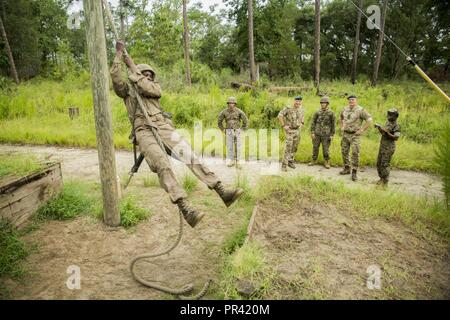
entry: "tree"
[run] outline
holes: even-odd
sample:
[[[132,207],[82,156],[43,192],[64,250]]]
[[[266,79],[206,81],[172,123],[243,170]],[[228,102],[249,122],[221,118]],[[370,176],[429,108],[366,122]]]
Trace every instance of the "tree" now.
[[[12,75],[14,80],[17,84],[19,84],[19,80],[18,76],[13,57],[11,49],[9,45],[9,43],[7,35],[4,27],[2,18],[0,16],[0,31],[2,35],[5,44],[5,48],[7,53]]]
[[[187,12],[187,0],[183,0],[183,18],[184,30],[183,37],[184,49],[185,69],[186,81],[188,86],[192,85],[191,84],[190,63],[189,50],[190,46],[189,41],[188,17]]]
[[[379,68],[381,62],[382,48],[383,47],[384,31],[386,18],[388,5],[388,0],[384,0],[383,12],[382,13],[381,19],[381,23],[379,35],[377,46],[376,57],[373,71],[372,82],[372,86],[376,86],[377,84]]]
[[[363,0],[360,0],[358,6],[360,10],[358,10],[357,15],[356,30],[354,46],[351,75],[351,80],[352,84],[355,84],[356,80],[357,72],[357,62],[360,43],[360,32],[362,16],[363,4]]]
[[[255,56],[254,53],[254,40],[253,35],[254,37],[253,22],[253,0],[247,0],[248,4],[248,38],[249,56],[250,78],[252,84],[257,81],[256,76]]]
[[[320,0],[315,0],[315,35],[314,56],[315,65],[314,72],[314,83],[317,91],[317,95],[319,93],[320,81],[320,18],[321,20],[320,13]]]

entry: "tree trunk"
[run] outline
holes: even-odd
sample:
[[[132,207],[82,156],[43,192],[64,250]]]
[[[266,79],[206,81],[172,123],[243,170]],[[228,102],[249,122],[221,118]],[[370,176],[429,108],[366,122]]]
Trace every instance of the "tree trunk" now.
[[[120,21],[120,36],[123,41],[125,41],[125,18],[123,0],[120,0],[119,3]]]
[[[191,80],[190,65],[189,46],[190,48],[189,39],[188,19],[187,12],[187,0],[183,0],[183,15],[184,31],[183,35],[184,45],[184,51],[185,67],[186,81],[188,86],[191,86]]]
[[[253,0],[248,0],[248,36],[249,58],[250,78],[252,86],[256,81],[256,69],[255,65],[254,48],[254,38],[253,17]]]
[[[359,5],[360,10],[359,10],[358,9],[357,15],[356,30],[353,57],[351,75],[351,80],[352,84],[356,84],[357,70],[357,62],[360,44],[360,30],[361,26],[362,14],[361,10],[363,10],[363,0],[359,0]]]
[[[11,72],[13,78],[16,83],[19,84],[19,80],[18,76],[13,57],[12,53],[6,33],[3,23],[3,21],[1,17],[0,18],[0,31],[2,35],[4,41],[9,63],[10,64]]]
[[[315,72],[314,77],[314,84],[316,88],[318,95],[320,88],[320,0],[315,0],[315,35],[314,56],[315,65],[314,72]]]
[[[372,85],[374,88],[377,84],[379,69],[379,68],[381,61],[383,43],[385,22],[387,13],[388,4],[388,0],[384,0],[383,12],[382,13],[381,19],[381,23],[379,35],[377,46],[376,56],[373,73],[372,80]]]
[[[106,51],[106,43],[102,12],[101,1],[95,0],[84,0],[84,13],[86,24],[86,36],[91,78],[93,96],[98,155],[99,159],[100,178],[102,186],[103,204],[103,216],[105,224],[112,226],[118,226],[120,223],[119,204],[118,199],[119,192],[117,180],[113,135],[111,110],[109,100],[109,76]]]

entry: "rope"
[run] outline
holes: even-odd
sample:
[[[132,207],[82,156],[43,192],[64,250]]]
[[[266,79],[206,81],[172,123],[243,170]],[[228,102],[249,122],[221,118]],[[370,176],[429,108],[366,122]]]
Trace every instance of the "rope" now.
[[[212,280],[210,279],[206,282],[201,291],[197,294],[193,296],[185,296],[193,291],[193,284],[188,284],[180,288],[171,288],[164,286],[155,284],[155,283],[144,279],[135,273],[134,268],[135,264],[140,260],[159,257],[167,254],[167,255],[177,247],[181,240],[183,228],[183,219],[180,211],[179,217],[180,217],[178,234],[176,239],[172,246],[166,250],[159,253],[152,254],[150,253],[139,255],[135,257],[131,260],[130,267],[130,271],[134,279],[143,285],[166,293],[174,295],[181,299],[186,300],[197,300],[202,298],[206,294],[210,284],[211,284]]]

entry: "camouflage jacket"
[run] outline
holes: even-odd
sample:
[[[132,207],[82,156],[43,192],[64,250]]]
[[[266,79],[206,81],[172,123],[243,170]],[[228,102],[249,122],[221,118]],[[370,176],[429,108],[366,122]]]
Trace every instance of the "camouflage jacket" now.
[[[401,128],[399,124],[395,121],[393,122],[387,121],[384,128],[398,139],[401,135]],[[385,133],[382,134],[381,143],[384,144],[395,144],[396,139],[393,139]]]
[[[363,108],[360,106],[356,106],[352,109],[348,106],[343,109],[340,115],[340,118],[343,122],[344,128],[344,132],[350,133],[354,133],[360,129],[362,125],[363,121],[371,121],[372,119],[371,115]]]
[[[311,127],[311,133],[312,133],[318,136],[333,136],[335,133],[335,128],[336,118],[334,113],[332,110],[328,109],[324,111],[321,109],[314,113],[312,120]]]
[[[304,108],[302,107],[297,108],[295,107],[286,107],[280,111],[278,117],[283,117],[285,125],[289,126],[291,130],[292,129],[295,130],[300,128],[304,123]]]
[[[227,108],[221,111],[218,117],[218,126],[220,130],[229,129],[240,129],[241,127],[241,120],[242,122],[242,129],[247,129],[248,125],[248,119],[244,112],[240,109],[236,107],[235,107],[231,109]],[[223,123],[224,119],[226,123],[226,127],[224,129]]]
[[[130,73],[128,81],[125,81],[122,76],[121,61],[116,57],[110,70],[115,93],[124,100],[128,113],[129,119],[134,129],[145,126],[145,118],[139,107],[135,93],[136,93],[132,86],[137,87],[139,93],[142,98],[146,112],[150,117],[163,112],[159,101],[162,94],[160,86],[157,82],[151,81],[139,72],[135,73]]]

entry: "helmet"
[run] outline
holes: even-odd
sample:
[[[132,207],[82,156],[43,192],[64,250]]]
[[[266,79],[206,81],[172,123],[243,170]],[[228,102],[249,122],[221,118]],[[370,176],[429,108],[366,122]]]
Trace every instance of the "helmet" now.
[[[330,102],[329,98],[327,97],[322,97],[320,101],[321,105],[322,103],[326,103],[329,104]]]
[[[302,101],[303,100],[302,96],[297,96],[297,98],[296,96],[294,100],[298,101]]]
[[[227,104],[232,104],[230,103],[237,104],[237,101],[235,97],[229,97],[227,101]]]
[[[387,114],[388,116],[392,115],[396,117],[397,118],[399,117],[399,113],[397,109],[396,108],[392,108],[388,110]]]
[[[145,71],[149,71],[153,73],[154,74],[156,74],[153,68],[147,64],[139,64],[138,63],[137,68],[141,73]]]

